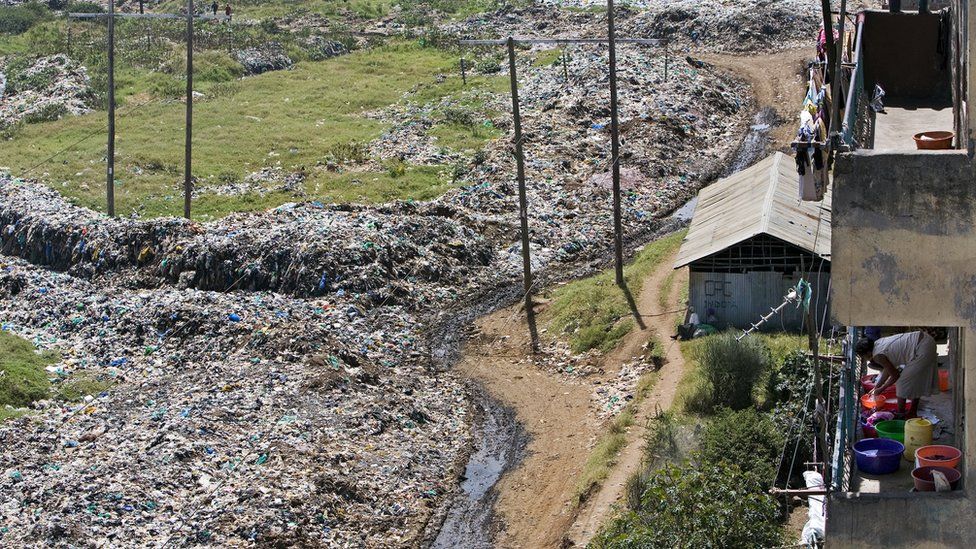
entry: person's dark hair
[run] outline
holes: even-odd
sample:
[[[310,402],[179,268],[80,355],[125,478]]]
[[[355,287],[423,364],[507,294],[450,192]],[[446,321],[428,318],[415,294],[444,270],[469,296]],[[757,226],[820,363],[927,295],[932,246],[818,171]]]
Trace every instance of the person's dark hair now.
[[[868,355],[873,353],[874,342],[868,338],[862,337],[857,342],[855,345],[855,350],[856,354],[861,355]]]

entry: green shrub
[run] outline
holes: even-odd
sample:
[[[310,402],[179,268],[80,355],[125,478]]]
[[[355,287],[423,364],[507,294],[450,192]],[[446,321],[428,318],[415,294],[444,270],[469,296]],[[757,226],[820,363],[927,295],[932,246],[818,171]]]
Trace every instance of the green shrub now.
[[[755,474],[763,482],[771,483],[779,467],[778,461],[783,448],[784,436],[771,415],[758,412],[751,408],[735,412],[726,410],[706,426],[701,435],[698,458],[703,462],[712,464],[725,463],[735,465],[745,472]]]
[[[768,389],[773,407],[773,416],[781,431],[788,434],[788,439],[785,443],[793,469],[785,468],[780,476],[780,480],[800,474],[804,470],[803,463],[811,459],[813,450],[810,442],[813,431],[813,411],[815,407],[814,398],[807,399],[813,389],[814,374],[814,361],[799,349],[786,357],[780,367],[771,374]],[[821,377],[824,394],[831,395],[827,385],[829,378],[829,363],[823,362],[821,366]],[[805,418],[801,425],[796,425],[797,418]],[[830,407],[836,410],[836,403]],[[835,392],[831,398],[837,398]]]
[[[780,545],[784,537],[778,522],[778,505],[763,489],[762,484],[755,475],[743,472],[735,465],[722,464],[704,464],[697,467],[668,465],[649,476],[636,509],[632,509],[611,521],[592,542],[590,546],[597,549],[663,547],[671,548],[768,547]]]
[[[0,34],[18,35],[25,32],[38,23],[50,17],[50,13],[44,5],[32,2],[15,6],[0,6]]]
[[[759,339],[750,337],[737,341],[731,332],[710,337],[697,346],[694,353],[694,358],[697,362],[703,384],[700,388],[702,393],[699,397],[705,400],[699,404],[705,408],[730,408],[734,410],[744,409],[753,405],[753,395],[756,383],[770,367],[771,361],[769,351]]]
[[[404,161],[397,159],[386,161],[385,165],[389,176],[394,179],[404,176],[407,171],[407,165]]]
[[[183,97],[186,92],[186,85],[185,80],[161,73],[150,73],[147,78],[149,92],[154,96],[163,99],[178,99]]]
[[[324,156],[326,161],[338,164],[361,164],[365,162],[369,159],[369,152],[368,148],[365,144],[357,142],[350,142],[348,143],[338,143],[328,147]]]
[[[194,79],[203,82],[225,82],[237,79],[244,75],[244,69],[242,65],[228,54],[223,52],[211,50],[203,52],[196,53],[194,57]]]

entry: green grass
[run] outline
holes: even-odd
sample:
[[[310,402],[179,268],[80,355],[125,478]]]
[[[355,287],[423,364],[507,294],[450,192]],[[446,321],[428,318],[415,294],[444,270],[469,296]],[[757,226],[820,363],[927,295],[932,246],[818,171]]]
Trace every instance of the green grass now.
[[[553,48],[540,51],[533,60],[533,66],[538,67],[545,67],[553,65],[561,58],[563,50],[560,48]]]
[[[399,43],[324,61],[299,63],[294,70],[269,73],[246,79],[233,96],[209,98],[196,104],[194,124],[194,175],[205,184],[221,175],[242,178],[250,172],[279,163],[285,169],[308,168],[307,188],[311,199],[347,201],[378,201],[432,198],[447,188],[450,179],[439,177],[439,168],[414,168],[393,182],[382,173],[336,173],[314,168],[334,145],[368,142],[379,136],[386,126],[362,114],[400,101],[408,91],[434,81],[436,75],[451,71],[456,61],[448,52]],[[183,161],[184,105],[178,101],[151,101],[143,105],[135,97],[119,113],[117,125],[116,210],[123,215],[136,210],[146,216],[179,215],[183,206],[179,190]],[[0,158],[16,175],[21,173],[76,141],[81,143],[42,166],[47,175],[42,178],[75,203],[104,211],[104,141],[105,113],[99,113],[26,126],[14,139],[0,142]],[[234,211],[267,209],[294,198],[274,193],[263,196],[203,198],[194,204],[194,210],[216,218]],[[460,88],[460,75],[451,75],[443,86],[430,92],[432,97]]]
[[[501,131],[493,127],[486,127],[482,125],[465,125],[453,123],[436,124],[428,134],[437,138],[439,145],[459,151],[476,151],[482,149],[490,140],[499,138],[504,135]]]
[[[613,270],[609,269],[597,275],[574,281],[555,290],[551,297],[551,305],[544,314],[542,319],[553,333],[566,335],[573,351],[584,352],[591,349],[610,350],[632,329],[631,311],[624,293],[615,283]],[[685,231],[678,231],[648,245],[638,253],[633,262],[625,267],[625,280],[635,299],[639,298],[644,278],[680,247]]]
[[[34,401],[49,397],[50,384],[44,368],[58,361],[58,353],[48,352],[38,353],[30,342],[6,332],[0,332],[0,383],[0,412],[6,407],[21,408],[27,407]],[[9,412],[3,414],[8,417],[15,415]]]
[[[670,298],[677,273],[677,271],[672,270],[666,277],[662,284],[658,294],[658,303],[662,313],[668,310],[674,305],[670,302]]]
[[[113,386],[114,382],[107,379],[102,379],[89,373],[78,373],[62,381],[59,385],[56,394],[58,400],[73,402],[78,401],[89,395],[97,395],[107,390]]]
[[[577,485],[574,499],[577,505],[582,504],[608,477],[616,461],[618,455],[626,443],[626,433],[628,428],[633,425],[634,419],[630,410],[625,408],[611,423],[607,431],[599,440],[587,459]]]

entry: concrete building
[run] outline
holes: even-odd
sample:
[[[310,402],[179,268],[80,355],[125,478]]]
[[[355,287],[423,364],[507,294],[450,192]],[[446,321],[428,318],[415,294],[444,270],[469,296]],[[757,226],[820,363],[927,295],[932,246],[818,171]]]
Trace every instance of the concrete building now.
[[[818,292],[812,299],[818,318],[823,318],[827,308],[830,273],[830,198],[828,194],[823,203],[803,202],[798,199],[799,178],[793,159],[782,153],[777,153],[700,191],[689,231],[682,244],[675,268],[688,266],[690,270],[689,301],[704,322],[708,310],[713,309],[718,319],[718,328],[734,327],[746,329],[783,302],[785,294],[803,278],[813,280]],[[764,328],[772,330],[799,330],[804,323],[805,311],[795,306],[787,308]]]
[[[940,348],[951,371],[952,387],[944,419],[946,440],[964,451],[962,488],[949,494],[919,493],[858,474],[850,456],[850,445],[856,438],[855,416],[840,414],[827,514],[827,544],[836,547],[971,547],[976,545],[976,413],[976,384],[967,380],[976,378],[976,172],[973,161],[976,150],[976,109],[967,108],[976,88],[976,73],[970,63],[976,43],[970,39],[976,31],[976,18],[970,17],[975,0],[954,0],[947,12],[928,15],[871,11],[861,14],[857,65],[848,97],[844,137],[853,150],[836,157],[833,185],[831,308],[836,322],[851,327],[886,326],[896,330],[908,327],[927,326],[948,328],[948,338]],[[920,131],[953,129],[957,135],[954,151],[916,151],[912,136]],[[849,352],[845,383],[841,388],[841,401],[850,404],[854,399],[859,366]],[[865,106],[876,82],[887,91],[885,114],[871,115]]]

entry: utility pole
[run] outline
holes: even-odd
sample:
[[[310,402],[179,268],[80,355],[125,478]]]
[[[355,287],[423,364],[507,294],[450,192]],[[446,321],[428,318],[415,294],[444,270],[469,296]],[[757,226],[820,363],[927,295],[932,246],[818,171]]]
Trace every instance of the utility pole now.
[[[621,212],[619,150],[619,124],[618,120],[616,64],[614,10],[613,0],[607,1],[608,22],[610,96],[611,106],[611,134],[613,212],[615,266],[616,282],[620,287],[625,284],[623,268],[623,242]]]
[[[507,41],[511,86],[514,126],[514,133],[518,186],[519,198],[519,213],[521,229],[521,243],[522,247],[524,296],[527,314],[531,314],[531,299],[532,279],[527,208],[527,196],[525,180],[524,155],[517,78],[515,50],[515,40],[510,36]]]
[[[108,216],[115,217],[114,177],[115,157],[115,91],[114,75],[115,53],[114,29],[115,21],[115,0],[109,0],[108,36],[108,126],[107,161],[107,194]]]
[[[186,103],[186,122],[184,200],[184,217],[190,220],[191,216],[192,176],[192,124],[193,102],[193,31],[194,11],[193,0],[188,0],[187,15],[187,80]]]

